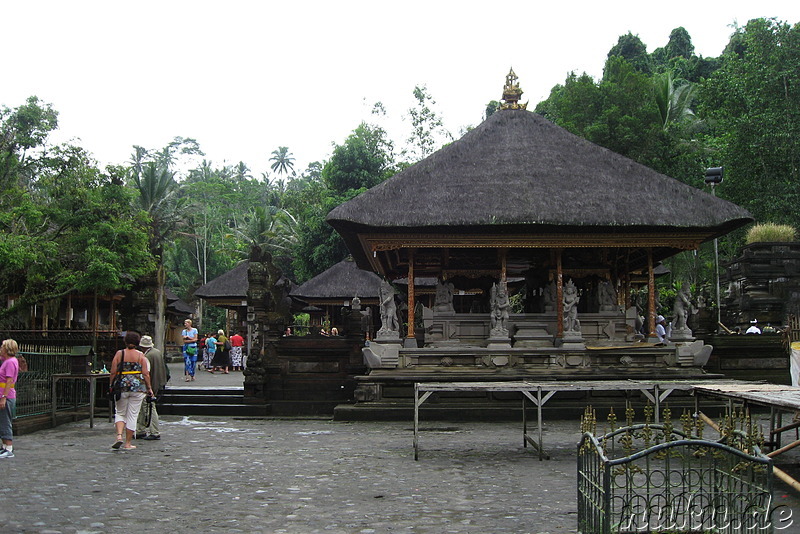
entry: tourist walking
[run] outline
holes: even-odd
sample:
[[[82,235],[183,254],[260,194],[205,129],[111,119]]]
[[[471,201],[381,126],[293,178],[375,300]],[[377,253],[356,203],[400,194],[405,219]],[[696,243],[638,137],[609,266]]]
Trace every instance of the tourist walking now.
[[[216,369],[214,366],[214,362],[216,358],[217,350],[217,341],[212,332],[211,333],[206,334],[206,352],[208,353],[209,363],[205,370],[213,374]]]
[[[208,369],[210,360],[208,360],[208,356],[206,348],[206,335],[202,335],[198,341],[198,362],[197,369]]]
[[[169,380],[169,371],[163,357],[162,351],[154,347],[152,336],[143,336],[138,344],[149,364],[150,383],[155,395],[146,398],[141,407],[137,422],[136,435],[137,439],[154,440],[160,439],[159,418],[156,401]]]
[[[243,354],[244,338],[237,332],[230,337],[230,343],[231,347],[230,351],[231,369],[234,371],[242,371],[243,363]]]
[[[110,384],[115,384],[117,376],[121,374],[121,379],[118,384],[121,395],[115,403],[115,421],[116,439],[112,446],[113,449],[133,449],[137,448],[132,443],[142,402],[146,395],[154,396],[150,381],[149,362],[137,348],[140,342],[140,335],[134,331],[127,331],[124,340],[126,347],[116,353],[111,363],[110,376]]]
[[[225,335],[223,330],[219,329],[217,333],[216,342],[217,350],[215,358],[213,362],[214,370],[222,370],[224,374],[228,374],[230,364],[229,360],[230,350],[230,345],[229,340]]]
[[[19,362],[17,358],[18,348],[17,342],[12,339],[5,339],[0,346],[0,440],[2,440],[2,449],[0,449],[0,458],[14,458],[13,444],[12,422],[15,416],[16,402],[16,391],[15,386],[18,380],[19,368]]]
[[[184,328],[181,333],[183,340],[183,354],[185,366],[185,381],[195,380],[195,373],[197,357],[197,349],[198,333],[197,329],[192,327],[192,322],[189,318],[184,321]]]

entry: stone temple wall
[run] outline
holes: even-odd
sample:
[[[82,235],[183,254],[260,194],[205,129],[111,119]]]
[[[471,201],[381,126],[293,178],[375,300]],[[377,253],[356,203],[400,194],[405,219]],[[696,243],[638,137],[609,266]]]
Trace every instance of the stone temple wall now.
[[[798,315],[800,311],[800,241],[787,243],[756,243],[745,246],[740,256],[721,266],[720,278],[721,296],[721,306],[720,311],[723,324],[732,329],[738,325],[744,332],[751,320],[756,319],[762,327],[769,323],[775,326],[785,325],[790,314]]]

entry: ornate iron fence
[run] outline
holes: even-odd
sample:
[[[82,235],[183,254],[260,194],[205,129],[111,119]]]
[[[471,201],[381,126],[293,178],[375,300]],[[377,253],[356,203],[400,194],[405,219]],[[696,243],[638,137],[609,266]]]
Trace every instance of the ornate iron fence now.
[[[595,435],[594,415],[588,412],[584,417],[583,436],[578,449],[578,530],[585,534],[660,532],[679,533],[712,532],[722,533],[771,532],[772,460],[761,453],[759,445],[764,439],[745,416],[727,416],[719,441],[702,439],[702,423],[696,424],[687,412],[681,419],[684,423],[682,431],[672,427],[668,408],[664,414],[665,425],[643,424],[633,425],[629,415],[629,425],[615,430],[613,412],[610,417],[611,431],[599,437]],[[738,419],[746,431],[735,428]]]
[[[48,352],[32,352],[28,346],[23,345],[19,355],[25,359],[28,371],[20,372],[16,386],[17,394],[16,416],[20,418],[49,413],[52,407],[52,375],[59,373],[69,373],[71,364],[70,355],[70,347],[47,347]],[[74,404],[75,392],[64,392],[68,395],[72,404]],[[86,397],[88,403],[88,393]]]
[[[50,413],[53,406],[52,375],[72,372],[73,358],[71,354],[74,346],[50,344],[38,342],[21,342],[19,356],[24,357],[27,370],[20,372],[16,386],[17,393],[16,418],[23,418]],[[83,381],[58,381],[56,395],[56,410],[71,409],[88,406],[90,397],[89,391],[90,383]]]

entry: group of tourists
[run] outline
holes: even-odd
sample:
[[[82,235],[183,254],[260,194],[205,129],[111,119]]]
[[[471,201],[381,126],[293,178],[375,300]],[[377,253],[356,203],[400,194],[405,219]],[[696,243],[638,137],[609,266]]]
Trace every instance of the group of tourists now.
[[[216,332],[208,332],[201,337],[197,329],[193,327],[191,319],[185,319],[184,328],[181,333],[183,340],[183,354],[185,366],[185,381],[195,381],[195,373],[198,366],[198,356],[200,360],[200,366],[209,373],[221,372],[228,375],[229,371],[242,371],[244,366],[243,356],[244,338],[240,333],[235,333],[229,338],[225,335],[224,330],[220,329]]]
[[[110,383],[118,398],[115,397],[115,425],[116,439],[112,445],[112,449],[136,449],[132,442],[134,436],[139,439],[152,440],[160,440],[159,421],[156,405],[156,398],[169,380],[169,371],[161,351],[155,347],[152,338],[131,330],[126,333],[124,339],[125,347],[116,353],[112,361],[110,371]]]

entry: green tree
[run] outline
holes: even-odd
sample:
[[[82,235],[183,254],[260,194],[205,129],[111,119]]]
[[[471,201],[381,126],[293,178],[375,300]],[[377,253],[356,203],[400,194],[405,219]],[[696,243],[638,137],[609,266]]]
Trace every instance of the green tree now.
[[[428,92],[427,87],[423,86],[414,87],[413,94],[417,105],[408,109],[407,114],[412,126],[411,134],[407,140],[408,147],[406,152],[412,162],[420,161],[432,153],[446,141],[452,141],[452,135],[444,128],[442,119],[432,108],[436,103]]]
[[[283,146],[272,152],[272,156],[269,160],[273,162],[271,166],[272,171],[276,172],[280,175],[283,174],[287,174],[291,171],[293,171],[294,165],[294,158],[287,147]]]
[[[372,187],[383,181],[392,174],[392,163],[393,143],[389,140],[387,134],[382,128],[362,122],[346,140],[344,144],[335,146],[331,158],[324,166],[321,173],[322,179],[331,190],[341,194],[356,190],[361,190]]]
[[[38,167],[43,162],[34,152],[45,147],[45,143],[48,137],[58,126],[58,114],[50,104],[43,103],[36,96],[30,96],[25,104],[15,109],[4,107],[0,109],[0,188],[5,189],[14,185],[25,185],[35,179]]]
[[[646,46],[638,36],[628,32],[627,34],[620,36],[617,43],[612,47],[607,56],[609,60],[614,57],[618,57],[624,59],[633,67],[640,72],[647,73],[651,73],[651,59],[646,50]]]
[[[691,106],[693,102],[695,86],[689,82],[675,83],[671,72],[653,75],[653,82],[655,98],[662,127],[665,131],[670,125],[687,121],[691,122],[696,118]]]
[[[497,100],[491,100],[486,106],[484,112],[484,120],[488,119],[491,116],[497,111],[499,110],[500,104]]]
[[[147,214],[149,222],[149,249],[156,262],[156,279],[155,304],[156,316],[154,330],[154,341],[157,347],[163,350],[166,331],[166,259],[165,249],[171,246],[177,230],[183,223],[188,205],[180,196],[180,187],[171,168],[175,164],[175,154],[196,154],[199,150],[195,141],[176,138],[176,140],[157,153],[152,153],[140,147],[135,147],[128,174],[129,181],[138,193],[136,205]]]
[[[345,141],[342,145],[335,146],[330,160],[319,170],[317,166],[310,170],[305,187],[300,190],[287,193],[286,205],[296,213],[299,224],[298,238],[293,266],[298,283],[304,281],[318,274],[346,257],[348,251],[341,237],[324,220],[330,210],[365,190],[378,184],[395,172],[392,153],[393,146],[383,128],[362,122]]]
[[[800,227],[800,215],[796,208],[800,199],[800,68],[800,25],[791,25],[772,19],[753,19],[743,28],[737,28],[720,61],[720,68],[702,85],[700,110],[709,119],[711,143],[719,149],[715,164],[725,166],[725,181],[718,189],[719,194],[748,209],[758,221],[780,223]]]
[[[130,194],[115,177],[101,173],[92,158],[80,147],[70,145],[48,146],[48,133],[55,127],[57,114],[50,106],[31,96],[24,105],[14,110],[3,108],[0,126],[0,158],[3,168],[4,194],[0,196],[0,253],[4,259],[0,266],[0,285],[6,294],[17,295],[15,307],[0,310],[0,320],[6,324],[13,323],[16,310],[36,304],[54,303],[71,292],[90,293],[106,293],[130,287],[135,279],[148,273],[154,267],[147,251],[145,222],[129,207]]]

